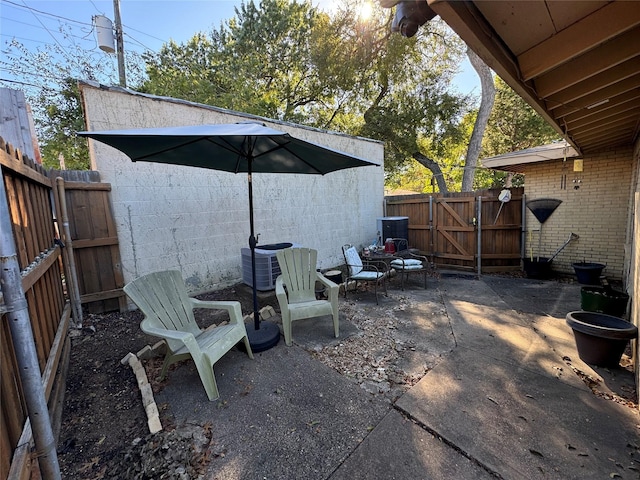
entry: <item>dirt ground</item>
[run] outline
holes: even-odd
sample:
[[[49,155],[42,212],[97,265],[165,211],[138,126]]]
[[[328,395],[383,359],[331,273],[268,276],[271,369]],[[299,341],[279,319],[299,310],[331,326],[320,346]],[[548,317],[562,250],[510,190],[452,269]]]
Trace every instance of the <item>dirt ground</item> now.
[[[208,463],[216,454],[209,425],[194,425],[177,430],[165,412],[166,406],[158,405],[164,430],[154,435],[148,433],[147,419],[134,373],[128,365],[122,365],[120,361],[128,352],[136,353],[147,345],[152,345],[158,340],[144,334],[138,326],[143,316],[137,311],[122,313],[115,312],[98,315],[85,315],[82,329],[72,331],[72,348],[58,449],[62,478],[91,480],[108,479],[198,479]],[[365,338],[368,351],[363,352],[363,345],[354,344],[352,349],[346,343],[341,356],[326,355],[321,351],[309,351],[314,357],[357,382],[367,391],[371,385],[391,402],[415,384],[430,369],[397,369],[402,349],[410,354],[412,346],[406,342],[399,348],[399,342],[389,342],[389,336],[378,333],[388,331],[388,316],[376,309],[376,318],[362,314],[362,303],[341,301],[341,312],[364,334],[349,341],[358,342]],[[253,311],[251,297],[246,286],[238,286],[199,296],[202,300],[235,299],[240,300],[244,314]],[[164,386],[156,380],[162,360],[158,358],[142,361],[155,394]],[[410,308],[406,296],[394,294],[393,309]],[[197,317],[202,327],[224,320],[219,317]],[[261,301],[261,305],[272,305],[279,315],[275,298]],[[615,399],[632,407],[633,391],[628,398]],[[381,370],[392,372],[383,379],[378,378]],[[381,383],[389,387],[384,391],[378,390]],[[582,378],[589,385],[590,378]]]
[[[63,479],[108,479],[196,479],[206,463],[208,452],[206,447],[211,436],[206,425],[195,432],[176,431],[171,424],[171,419],[163,415],[163,405],[158,405],[164,430],[154,435],[149,434],[146,415],[135,376],[128,364],[122,365],[120,361],[128,352],[136,353],[147,345],[153,345],[158,339],[145,335],[138,326],[143,317],[139,311],[121,313],[85,314],[82,329],[71,331],[72,346],[63,413],[58,445],[58,456]],[[208,300],[238,298],[243,304],[243,312],[252,311],[251,298],[239,298],[234,287],[197,297]],[[164,386],[156,380],[162,359],[150,359],[143,362],[150,382],[155,393]],[[197,317],[200,325],[210,325],[216,318]]]

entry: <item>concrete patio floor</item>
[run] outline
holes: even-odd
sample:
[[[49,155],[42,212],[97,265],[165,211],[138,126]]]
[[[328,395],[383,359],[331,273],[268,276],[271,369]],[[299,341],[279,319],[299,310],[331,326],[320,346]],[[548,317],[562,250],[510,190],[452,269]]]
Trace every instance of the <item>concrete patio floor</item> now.
[[[177,424],[211,424],[213,434],[211,459],[206,479],[479,479],[483,478],[530,479],[640,478],[640,420],[637,410],[605,398],[633,388],[633,374],[624,368],[604,369],[584,364],[578,357],[571,331],[564,319],[567,312],[580,309],[580,285],[572,283],[489,276],[479,279],[445,275],[430,280],[427,291],[415,283],[402,293],[395,279],[378,308],[372,294],[349,295],[348,303],[341,297],[341,338],[333,338],[330,318],[293,323],[294,346],[287,348],[282,340],[276,347],[256,354],[253,362],[242,352],[233,350],[216,364],[215,373],[222,398],[209,403],[191,363],[186,363],[171,373],[167,386],[155,397]],[[396,359],[396,367],[423,375],[416,384],[378,394],[370,385],[339,373],[319,360],[314,353],[333,348],[336,352],[363,337],[361,331],[348,317],[355,312],[363,317],[384,314],[391,327],[379,334],[392,336],[397,345],[406,345]],[[595,395],[577,372],[590,377],[604,394]],[[261,298],[261,306],[268,305],[269,298]]]

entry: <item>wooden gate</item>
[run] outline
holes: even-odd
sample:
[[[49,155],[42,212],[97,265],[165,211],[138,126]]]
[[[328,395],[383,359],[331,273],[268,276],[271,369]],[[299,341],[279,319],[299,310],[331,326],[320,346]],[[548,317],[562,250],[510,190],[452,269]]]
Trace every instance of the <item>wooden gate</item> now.
[[[488,190],[465,193],[438,194],[434,195],[423,194],[385,197],[387,216],[409,216],[409,245],[430,256],[438,267],[471,270],[480,272],[519,270],[521,266],[523,217],[522,208],[524,195],[522,188],[511,188],[511,199],[507,202],[501,202],[498,197],[501,190]]]
[[[126,309],[126,298],[122,289],[124,282],[120,260],[119,245],[115,223],[112,212],[110,199],[111,185],[107,183],[100,183],[98,172],[61,171],[55,173],[65,180],[62,187],[67,205],[70,232],[78,280],[80,298],[85,310],[91,313],[99,313],[118,310],[122,311]]]
[[[476,210],[476,197],[435,197],[432,204],[433,212],[433,255],[437,265],[473,270],[476,264],[477,240],[476,227],[477,223]]]

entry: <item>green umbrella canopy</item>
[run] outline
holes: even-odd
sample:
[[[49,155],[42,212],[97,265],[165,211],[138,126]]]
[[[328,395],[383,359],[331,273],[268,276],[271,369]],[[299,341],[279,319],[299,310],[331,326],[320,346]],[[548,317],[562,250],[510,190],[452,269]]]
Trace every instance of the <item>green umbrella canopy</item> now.
[[[118,149],[135,161],[143,161],[192,166],[236,173],[247,172],[317,174],[323,175],[334,171],[354,167],[379,165],[343,152],[296,138],[287,133],[256,123],[237,123],[154,128],[78,132],[79,135],[94,139]]]
[[[199,167],[235,173],[248,172],[248,186],[250,231],[249,244],[251,249],[252,265],[254,317],[254,328],[247,331],[252,349],[257,352],[268,349],[277,344],[280,335],[278,326],[269,322],[259,322],[256,282],[255,251],[257,240],[254,234],[252,182],[251,173],[271,173],[324,174],[347,168],[379,165],[343,152],[338,151],[293,137],[289,134],[258,123],[245,123],[202,125],[122,130],[77,132],[81,136],[85,136],[109,145],[123,152],[135,162],[140,161]]]

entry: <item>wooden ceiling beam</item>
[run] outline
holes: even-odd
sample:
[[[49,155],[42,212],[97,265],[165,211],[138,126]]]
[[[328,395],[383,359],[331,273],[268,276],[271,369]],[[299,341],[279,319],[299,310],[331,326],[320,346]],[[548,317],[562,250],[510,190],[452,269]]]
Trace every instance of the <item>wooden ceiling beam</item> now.
[[[640,110],[640,96],[631,101],[620,103],[611,108],[601,111],[596,115],[585,115],[581,116],[575,115],[569,116],[564,119],[568,129],[579,128],[593,124],[597,124],[600,120],[605,120],[628,111],[630,116],[637,116],[637,111]]]
[[[429,7],[445,21],[477,55],[518,94],[543,118],[562,136],[564,131],[550,114],[548,108],[536,93],[532,86],[521,81],[521,76],[516,57],[503,42],[472,1],[468,0],[453,1],[441,0],[428,0]],[[572,146],[580,153],[580,147],[572,142]]]
[[[636,116],[631,112],[626,112],[599,122],[597,124],[593,124],[580,127],[575,127],[570,130],[577,136],[588,133],[595,130],[600,130],[613,127],[622,128],[632,128],[635,123]]]
[[[536,89],[540,97],[545,98],[554,92],[574,86],[613,67],[636,57],[640,54],[638,47],[640,43],[640,26],[621,35],[597,48],[591,50],[576,58],[571,59],[552,70],[535,79]]]
[[[619,35],[623,32],[640,25],[640,9],[635,2],[620,1],[611,3],[572,25],[559,32],[545,41],[533,47],[519,55],[518,61],[524,82],[525,81],[535,78],[563,64],[569,59],[574,58]]]
[[[640,73],[640,55],[635,57],[576,84],[567,89],[564,85],[558,84],[552,88],[545,90],[541,88],[538,81],[534,81],[540,96],[551,102],[558,103],[569,103],[579,98],[595,92],[601,89],[609,86]]]
[[[582,108],[569,113],[560,111],[565,107],[562,107],[554,110],[554,113],[560,114],[557,119],[563,118],[563,121],[575,121],[575,120],[591,116],[595,116],[599,115],[604,111],[611,108],[616,108],[625,103],[632,101],[637,98],[640,98],[640,87],[633,89],[631,89],[619,95],[614,96],[609,99],[609,101],[601,105],[587,110],[587,109]]]
[[[583,134],[573,133],[574,138],[582,144],[585,145],[596,143],[602,139],[613,139],[630,138],[633,132],[633,128],[629,127],[624,129],[617,127],[610,127],[608,128],[604,128],[600,130],[588,132]]]
[[[626,146],[630,144],[628,136],[614,137],[616,138],[609,137],[596,141],[590,143],[584,147],[584,153],[587,154],[593,152],[599,151],[605,149],[609,149],[614,148],[620,146]]]
[[[634,90],[640,87],[640,74],[638,74],[605,88],[567,104],[558,104],[550,102],[547,103],[549,109],[556,119],[563,117],[579,110],[584,109],[592,105],[596,105],[601,102],[609,101],[616,96],[629,91]]]

